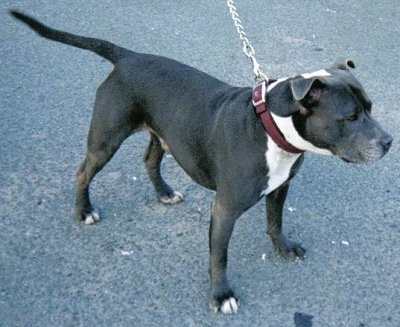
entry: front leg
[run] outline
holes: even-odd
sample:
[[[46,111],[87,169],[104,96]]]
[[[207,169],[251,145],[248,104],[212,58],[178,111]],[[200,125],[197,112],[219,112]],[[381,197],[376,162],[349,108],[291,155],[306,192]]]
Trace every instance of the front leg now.
[[[294,260],[298,258],[303,259],[306,253],[305,249],[299,244],[289,240],[282,232],[282,216],[284,203],[288,192],[289,187],[289,183],[286,183],[267,195],[266,199],[267,211],[267,234],[271,237],[275,250],[281,255],[286,258],[290,260]]]
[[[212,205],[211,212],[211,218],[209,234],[210,258],[210,262],[211,294],[210,308],[216,313],[220,310],[223,314],[230,314],[237,313],[239,305],[239,303],[234,293],[230,288],[226,272],[227,266],[228,244],[233,231],[234,225],[241,212],[228,210],[222,206],[216,197]]]

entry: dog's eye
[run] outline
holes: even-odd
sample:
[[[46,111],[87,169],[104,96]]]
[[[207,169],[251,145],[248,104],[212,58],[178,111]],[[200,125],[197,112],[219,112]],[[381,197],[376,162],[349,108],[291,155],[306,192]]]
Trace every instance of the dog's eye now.
[[[345,119],[348,121],[353,121],[357,120],[358,117],[357,114],[352,114],[354,115],[347,116]]]

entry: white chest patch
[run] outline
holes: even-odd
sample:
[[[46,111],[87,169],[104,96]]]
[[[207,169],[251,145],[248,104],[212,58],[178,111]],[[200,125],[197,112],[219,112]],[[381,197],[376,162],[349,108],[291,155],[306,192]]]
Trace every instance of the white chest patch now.
[[[292,167],[301,154],[295,154],[289,153],[279,148],[272,140],[268,135],[267,137],[268,139],[267,144],[268,148],[266,154],[267,165],[269,169],[268,176],[268,185],[266,189],[261,193],[261,197],[262,196],[266,195],[273,191],[287,181]]]

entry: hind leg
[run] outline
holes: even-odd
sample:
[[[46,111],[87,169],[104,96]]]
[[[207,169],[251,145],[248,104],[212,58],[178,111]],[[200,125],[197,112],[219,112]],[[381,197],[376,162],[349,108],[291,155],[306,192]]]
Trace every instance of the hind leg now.
[[[99,214],[94,210],[90,200],[89,190],[90,184],[94,177],[107,163],[113,156],[126,137],[115,137],[114,140],[108,140],[103,142],[101,148],[97,146],[99,143],[92,144],[88,141],[88,149],[86,157],[77,170],[76,179],[76,194],[75,205],[77,217],[86,224],[92,224],[99,220],[100,218]]]
[[[148,175],[152,183],[159,198],[163,203],[170,204],[174,204],[180,202],[183,198],[182,194],[173,190],[162,178],[160,170],[160,166],[163,156],[165,152],[162,147],[161,143],[159,139],[154,133],[150,132],[151,138],[148,146],[144,154],[143,158]]]
[[[87,156],[78,168],[76,176],[76,188],[75,209],[77,217],[81,220],[87,224],[92,224],[100,219],[99,215],[94,209],[91,203],[89,193],[89,185],[96,173],[94,168],[93,159],[89,158],[94,157],[87,153]],[[101,168],[96,170],[99,171]]]
[[[88,150],[86,157],[77,170],[76,179],[76,189],[75,208],[77,217],[86,224],[92,224],[100,219],[98,212],[94,210],[90,200],[89,190],[90,184],[94,177],[105,165],[111,158],[115,152],[109,151],[96,151],[92,152]]]
[[[114,83],[111,75],[99,88],[97,94],[87,142],[87,153],[85,158],[78,168],[76,176],[76,191],[75,206],[77,217],[82,220],[87,224],[92,224],[100,219],[99,215],[94,209],[91,203],[89,192],[90,183],[98,172],[106,165],[116,152],[125,139],[133,133],[140,124],[137,118],[131,112],[133,108],[133,104],[128,97],[125,98],[121,96],[116,97],[115,94],[124,94],[119,88],[118,83]]]

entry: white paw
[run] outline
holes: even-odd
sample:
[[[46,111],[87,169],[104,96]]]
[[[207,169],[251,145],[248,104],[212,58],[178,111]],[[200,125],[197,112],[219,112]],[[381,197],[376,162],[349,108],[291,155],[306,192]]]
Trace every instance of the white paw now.
[[[220,309],[223,314],[235,314],[238,312],[239,304],[237,300],[233,297],[231,297],[223,302]]]
[[[180,192],[174,191],[173,195],[171,196],[164,196],[160,198],[161,202],[165,203],[166,204],[175,204],[182,201],[183,200],[183,196]]]
[[[100,217],[98,213],[97,212],[93,210],[93,211],[86,215],[84,221],[85,224],[88,225],[94,224],[96,222],[100,220]]]
[[[229,314],[229,315],[237,313],[240,305],[239,306],[239,301],[234,298],[235,297],[231,297],[223,301],[222,305],[220,307],[216,305],[212,305],[211,307],[214,312],[215,313],[216,313],[220,310],[223,314]]]

